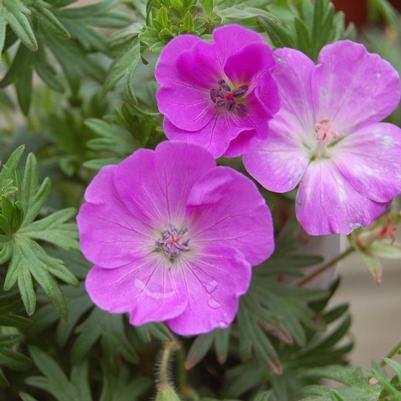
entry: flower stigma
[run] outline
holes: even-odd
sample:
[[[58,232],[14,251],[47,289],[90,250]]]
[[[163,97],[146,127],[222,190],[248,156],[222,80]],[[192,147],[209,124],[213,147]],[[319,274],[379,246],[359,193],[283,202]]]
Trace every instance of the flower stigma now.
[[[172,262],[176,260],[178,256],[184,252],[189,251],[189,245],[190,239],[188,236],[188,229],[186,228],[178,229],[172,225],[169,225],[167,229],[161,233],[161,238],[156,241],[156,250],[161,252]]]
[[[238,87],[232,87],[224,80],[222,79],[218,81],[218,86],[210,90],[210,97],[212,101],[218,109],[224,109],[230,112],[234,112],[240,116],[244,116],[248,113],[248,108],[244,102],[247,93],[249,88],[248,85],[242,85]]]

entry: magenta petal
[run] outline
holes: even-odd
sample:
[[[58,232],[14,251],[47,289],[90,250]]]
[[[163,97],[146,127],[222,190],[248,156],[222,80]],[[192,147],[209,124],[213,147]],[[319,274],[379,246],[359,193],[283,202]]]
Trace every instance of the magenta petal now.
[[[177,84],[175,87],[161,87],[156,94],[159,111],[175,125],[181,129],[191,131],[196,131],[202,129],[212,120],[214,113],[214,108],[211,104],[209,91],[202,91],[190,86]]]
[[[185,212],[186,200],[194,182],[209,170],[215,166],[215,162],[212,156],[205,150],[199,147],[180,143],[163,142],[157,146],[156,151],[144,150],[138,151],[118,165],[114,179],[115,185],[122,200],[133,215],[140,215],[146,221],[158,227],[170,223],[180,222]]]
[[[394,125],[386,123],[376,123],[365,127],[355,132],[343,139],[336,147],[336,151],[334,160],[338,168],[344,176],[347,181],[353,186],[355,190],[366,195],[370,199],[377,202],[390,202],[397,196],[401,194],[401,129]]]
[[[208,91],[215,86],[223,74],[218,62],[218,56],[215,51],[215,48],[210,44],[206,42],[200,42],[189,51],[183,52],[181,56],[178,57],[176,65],[179,76],[184,81],[202,89],[207,89]]]
[[[369,225],[385,211],[389,203],[379,203],[372,201],[355,190],[352,186],[342,175],[333,161],[326,159],[322,159],[312,162],[309,166],[302,181],[296,200],[296,211],[297,219],[308,234],[313,235],[348,234],[357,228]]]
[[[87,276],[85,285],[88,293],[93,302],[100,308],[112,313],[130,312],[130,322],[137,325],[170,319],[182,313],[187,304],[187,300],[182,295],[181,279],[177,278],[178,274],[174,271],[155,259],[149,258],[136,260],[125,266],[115,269],[104,269],[97,267],[93,267]]]
[[[243,131],[234,139],[230,142],[229,146],[225,152],[223,156],[229,158],[239,157],[243,155],[245,151],[251,147],[253,143],[257,140],[258,136],[256,130],[252,130],[248,131]],[[263,130],[259,130],[259,132],[261,131]],[[266,134],[267,136],[267,129]]]
[[[261,35],[238,24],[230,24],[217,28],[213,32],[213,41],[216,47],[216,51],[219,55],[220,64],[223,69],[225,63],[228,58],[244,48],[246,46],[255,43],[262,43],[263,41]]]
[[[279,92],[276,83],[271,74],[265,73],[258,79],[258,83],[254,93],[254,95],[270,117],[274,116],[279,111],[281,106],[281,102]]]
[[[172,140],[179,141],[200,146],[208,151],[216,158],[222,156],[229,146],[231,140],[237,136],[243,129],[232,124],[230,118],[224,114],[220,115],[216,113],[213,119],[202,130],[194,132],[182,130],[175,126],[167,119],[164,120],[164,129],[168,138]]]
[[[188,303],[183,313],[167,322],[172,331],[181,335],[191,335],[205,333],[217,328],[227,328],[234,318],[237,312],[239,300],[239,296],[245,293],[249,286],[251,275],[250,266],[238,251],[219,246],[206,249],[191,263],[183,264],[182,270],[187,291],[184,297]]]
[[[257,80],[259,76],[275,65],[275,61],[273,57],[273,52],[265,43],[252,43],[228,58],[225,65],[224,70],[228,78],[233,82],[243,82],[251,84],[254,79]]]
[[[162,50],[155,70],[155,74],[157,82],[162,85],[169,84],[174,84],[178,81],[176,65],[177,60],[182,53],[187,51],[203,41],[199,37],[192,35],[179,35],[170,41]]]
[[[191,224],[196,240],[204,244],[220,243],[225,246],[229,246],[240,251],[252,265],[256,265],[267,259],[272,253],[274,249],[273,227],[271,214],[264,199],[260,194],[255,184],[249,179],[234,170],[224,167],[218,167],[205,174],[193,187],[188,200],[188,217],[192,220]]]
[[[317,122],[323,118],[330,119],[338,132],[345,135],[363,124],[378,122],[392,113],[399,103],[401,94],[401,84],[397,71],[386,61],[376,54],[369,53],[364,45],[348,41],[339,41],[323,48],[319,56],[319,62],[313,77],[313,86],[315,93],[315,104],[319,105],[316,111]]]
[[[288,192],[294,189],[300,181],[309,163],[309,156],[303,147],[302,143],[292,136],[292,132],[282,125],[278,125],[278,121],[272,121],[267,139],[261,142],[255,142],[248,153],[245,154],[243,158],[244,165],[249,174],[268,190],[276,192]]]
[[[117,167],[109,166],[101,169],[89,186],[85,194],[86,203],[81,208],[77,217],[80,239],[81,250],[87,259],[96,264],[105,268],[112,268],[123,265],[147,251],[142,244],[150,237],[150,232],[147,226],[142,221],[135,218],[120,200],[113,184],[113,173]]]

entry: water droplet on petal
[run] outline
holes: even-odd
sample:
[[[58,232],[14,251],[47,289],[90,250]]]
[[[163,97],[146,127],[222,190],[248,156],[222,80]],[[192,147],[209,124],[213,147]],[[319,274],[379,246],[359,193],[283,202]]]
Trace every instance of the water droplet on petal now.
[[[218,286],[218,282],[215,280],[214,280],[210,281],[210,282],[206,284],[206,289],[209,294],[216,290],[217,286]]]
[[[211,297],[212,298],[209,298],[208,304],[211,308],[216,309],[217,309],[222,306],[221,305],[217,300]]]
[[[223,329],[227,328],[229,324],[227,323],[229,322],[225,321],[222,320],[218,322],[218,326],[222,329]]]
[[[349,227],[351,230],[355,230],[360,228],[363,226],[359,223],[351,223],[350,222]]]

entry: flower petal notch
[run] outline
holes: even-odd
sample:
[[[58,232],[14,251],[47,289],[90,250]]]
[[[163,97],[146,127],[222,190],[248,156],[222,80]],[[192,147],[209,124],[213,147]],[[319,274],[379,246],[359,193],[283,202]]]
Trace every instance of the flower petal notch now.
[[[178,142],[163,142],[154,151],[142,149],[137,151],[121,163],[101,169],[87,189],[84,202],[77,217],[82,251],[86,258],[94,264],[86,279],[86,288],[94,304],[111,313],[129,313],[131,325],[140,325],[150,322],[166,322],[172,330],[181,335],[192,335],[207,332],[217,327],[224,328],[231,323],[237,312],[239,297],[247,291],[251,277],[251,267],[261,263],[270,256],[274,248],[272,218],[268,207],[252,181],[228,167],[217,167],[211,154],[200,146]]]
[[[267,189],[276,192],[288,192],[299,186],[296,202],[297,219],[310,235],[348,234],[358,227],[367,226],[383,213],[394,198],[401,193],[401,129],[393,124],[379,122],[391,114],[399,104],[401,92],[400,79],[395,69],[378,55],[369,53],[363,45],[349,41],[340,41],[322,48],[317,66],[305,55],[293,49],[279,49],[274,53],[278,64],[272,74],[279,88],[281,108],[269,125],[269,138],[254,144],[244,158],[246,170]]]
[[[278,90],[269,73],[275,64],[272,50],[262,39],[260,35],[255,32],[235,24],[230,24],[214,30],[212,43],[208,43],[198,37],[190,35],[181,35],[173,39],[162,51],[155,72],[158,84],[157,101],[159,110],[164,116],[164,129],[169,139],[182,141],[199,145],[205,148],[216,158],[221,156],[234,157],[242,155],[248,148],[255,138],[265,138],[268,130],[268,122],[279,108]]]

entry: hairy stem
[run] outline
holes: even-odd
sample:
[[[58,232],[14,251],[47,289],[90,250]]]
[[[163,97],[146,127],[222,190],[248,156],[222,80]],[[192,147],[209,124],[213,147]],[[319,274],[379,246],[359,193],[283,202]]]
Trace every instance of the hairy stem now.
[[[355,251],[354,247],[351,246],[331,260],[326,263],[318,269],[313,272],[305,277],[304,278],[304,279],[297,285],[301,287],[304,286],[309,283],[321,274],[334,267],[337,263],[345,258]]]
[[[170,384],[169,373],[169,366],[171,357],[174,352],[180,349],[179,343],[176,340],[166,341],[161,356],[160,362],[159,377],[159,387],[165,387]]]

